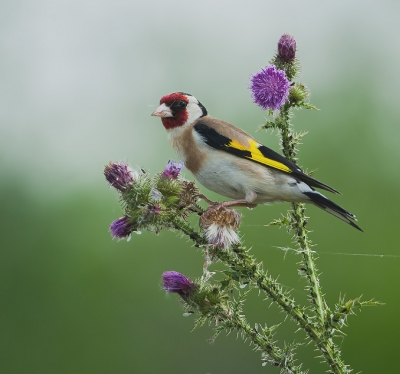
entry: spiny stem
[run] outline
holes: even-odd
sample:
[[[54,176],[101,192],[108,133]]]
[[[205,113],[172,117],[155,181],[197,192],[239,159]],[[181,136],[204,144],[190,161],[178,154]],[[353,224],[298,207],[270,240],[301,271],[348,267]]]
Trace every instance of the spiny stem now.
[[[191,309],[196,310],[202,315],[196,324],[202,324],[206,321],[213,322],[216,326],[214,335],[210,340],[212,341],[223,331],[229,332],[236,331],[245,342],[248,338],[254,346],[256,350],[262,352],[263,356],[263,361],[271,364],[282,369],[280,373],[295,374],[305,374],[301,369],[301,365],[298,366],[294,365],[294,356],[292,351],[288,350],[282,350],[273,339],[272,328],[263,327],[256,325],[253,329],[242,313],[242,301],[240,301],[241,295],[239,301],[235,300],[226,302],[222,301],[216,304],[211,309],[208,304],[206,308],[202,307],[201,301],[195,297],[181,295],[185,302]]]
[[[261,351],[267,353],[272,361],[273,365],[286,369],[288,373],[299,374],[304,372],[300,370],[300,366],[295,366],[292,364],[286,364],[285,356],[281,349],[275,345],[272,339],[268,338],[264,335],[259,333],[256,329],[251,327],[247,321],[241,316],[237,316],[236,313],[232,319],[233,327],[238,331],[243,333],[244,337],[249,338],[254,345]]]
[[[254,282],[262,290],[288,314],[292,317],[313,341],[322,353],[334,374],[348,374],[352,371],[343,362],[340,357],[340,352],[336,345],[330,339],[325,336],[323,327],[314,323],[312,318],[308,316],[302,308],[295,304],[295,301],[283,291],[282,286],[271,277],[266,274],[257,264],[254,258],[239,244],[232,246],[231,250],[223,250],[216,247],[213,253],[220,261],[224,263],[233,270],[241,274],[250,281]],[[175,228],[187,236],[194,242],[197,247],[209,245],[205,238],[193,229],[189,224],[179,217],[175,217],[172,221]]]
[[[256,278],[261,289],[263,290],[287,312],[291,314],[294,319],[301,320],[303,325],[308,324],[306,314],[300,308],[295,306],[294,300],[290,299],[289,296],[285,296],[282,287],[273,279],[262,272],[252,256],[248,255],[244,248],[237,244],[232,250],[233,252],[220,249],[216,247],[214,253],[217,258],[235,271],[241,271],[242,274],[246,274],[246,278],[255,282]],[[235,329],[251,340],[254,345],[261,351],[267,353],[272,360],[274,365],[286,369],[288,373],[299,374],[303,373],[299,366],[287,365],[284,355],[281,349],[275,345],[273,341],[265,336],[260,334],[256,329],[251,328],[244,316],[239,313],[232,310],[225,310],[222,321],[230,321],[230,327]],[[207,240],[200,234],[193,229],[190,225],[179,217],[175,217],[172,221],[176,229],[188,236],[194,242],[196,246],[209,246]]]
[[[315,306],[315,311],[318,317],[320,326],[326,326],[327,319],[327,315],[325,307],[325,301],[322,294],[317,275],[317,271],[309,239],[308,240],[307,231],[304,224],[306,221],[304,214],[305,209],[304,204],[296,203],[292,203],[293,211],[293,215],[296,234],[296,239],[301,251],[303,258],[303,262],[305,266],[305,271],[310,287],[310,293],[313,303]]]
[[[303,309],[296,305],[294,299],[287,295],[280,284],[274,279],[266,274],[258,265],[254,257],[248,254],[244,247],[239,244],[233,246],[231,250],[225,250],[215,247],[213,253],[220,261],[225,263],[231,269],[241,274],[243,278],[247,279],[257,284],[260,289],[261,289],[287,313],[293,317],[303,328],[310,325],[311,321],[310,317],[306,315]],[[206,239],[199,233],[194,230],[189,224],[177,216],[173,222],[176,229],[188,236],[198,247],[209,245]]]
[[[297,243],[301,250],[305,267],[305,271],[310,287],[309,286],[311,299],[314,306],[314,310],[318,318],[319,323],[321,327],[326,326],[326,320],[325,303],[319,284],[315,263],[311,249],[311,242],[308,237],[308,231],[305,227],[307,223],[307,219],[305,215],[305,209],[304,204],[296,203],[292,203],[293,212],[292,215],[295,232],[295,238]],[[285,156],[294,163],[296,163],[296,145],[293,140],[293,136],[290,130],[289,115],[290,105],[286,104],[281,110],[280,115],[280,119],[278,122],[278,127],[280,131],[282,142],[282,149]]]
[[[307,223],[304,204],[300,203],[292,203],[293,212],[292,213],[292,221],[295,232],[295,239],[302,253],[306,276],[308,280],[311,299],[318,321],[315,328],[318,333],[318,339],[313,339],[323,354],[327,362],[335,374],[351,373],[351,369],[343,363],[340,357],[340,351],[334,343],[328,337],[328,318],[329,310],[327,307],[319,285],[318,275],[311,247],[311,242],[308,236],[308,231],[305,227]],[[285,157],[296,164],[296,143],[290,128],[289,116],[290,104],[286,103],[282,108],[276,123],[281,135],[282,145],[282,149]],[[309,334],[312,339],[313,337]]]

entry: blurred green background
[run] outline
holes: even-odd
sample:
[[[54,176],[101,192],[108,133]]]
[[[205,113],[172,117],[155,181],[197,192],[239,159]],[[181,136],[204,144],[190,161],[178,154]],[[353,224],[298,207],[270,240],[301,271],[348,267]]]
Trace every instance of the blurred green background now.
[[[398,240],[400,175],[398,169],[399,152],[398,71],[400,60],[398,16],[400,3],[395,1],[217,1],[172,1],[3,0],[0,5],[0,256],[0,344],[0,373],[195,373],[278,373],[278,369],[261,366],[260,356],[235,336],[220,336],[213,345],[205,342],[213,333],[208,325],[191,332],[195,317],[184,318],[176,296],[165,296],[160,283],[161,272],[173,269],[193,278],[201,275],[203,263],[200,252],[173,233],[134,235],[130,241],[113,241],[107,231],[111,221],[121,216],[115,191],[109,188],[102,174],[104,163],[125,161],[158,173],[174,155],[159,119],[150,117],[162,95],[178,90],[192,93],[206,106],[210,114],[240,126],[277,151],[278,139],[274,133],[256,132],[266,114],[252,103],[247,85],[250,74],[265,66],[275,51],[277,41],[284,32],[295,36],[303,69],[301,79],[311,90],[311,102],[322,110],[297,112],[294,121],[297,130],[308,131],[299,154],[301,166],[316,170],[316,178],[340,190],[344,196],[334,196],[335,201],[357,215],[363,234],[316,208],[310,207],[312,238],[317,245],[323,290],[331,306],[341,294],[386,302],[385,306],[365,309],[350,319],[344,341],[338,340],[346,363],[362,373],[398,372],[400,294],[398,290],[400,258]],[[253,252],[282,283],[294,289],[293,296],[305,304],[304,281],[297,274],[297,256],[283,253],[275,247],[291,246],[286,230],[263,226],[289,209],[286,203],[244,211],[242,234]],[[251,322],[279,323],[285,316],[253,291],[245,308]],[[299,358],[312,373],[322,373],[328,368],[318,363],[313,345],[299,348]],[[290,320],[281,325],[276,336],[279,341],[303,341],[304,336]]]

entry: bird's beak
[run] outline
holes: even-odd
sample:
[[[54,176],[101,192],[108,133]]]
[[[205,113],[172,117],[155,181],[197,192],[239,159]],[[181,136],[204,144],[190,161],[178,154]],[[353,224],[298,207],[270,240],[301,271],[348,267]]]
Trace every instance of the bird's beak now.
[[[167,117],[173,117],[173,115],[169,107],[164,103],[163,103],[150,115],[152,116],[156,116],[164,118]]]

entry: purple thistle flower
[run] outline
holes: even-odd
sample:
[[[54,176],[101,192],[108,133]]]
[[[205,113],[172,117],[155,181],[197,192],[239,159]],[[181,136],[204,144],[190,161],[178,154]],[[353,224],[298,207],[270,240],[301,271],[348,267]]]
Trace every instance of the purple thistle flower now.
[[[131,222],[130,221],[129,217],[125,216],[120,218],[119,218],[112,222],[109,228],[109,230],[114,238],[123,239],[129,236],[133,230],[133,226]]]
[[[132,183],[134,181],[134,177],[128,165],[123,163],[114,163],[110,162],[109,164],[105,166],[104,173],[106,180],[115,188],[120,191],[125,191],[131,182]]]
[[[192,282],[182,274],[175,271],[167,271],[162,274],[163,282],[163,287],[166,292],[171,293],[177,293],[181,296],[188,296],[191,291],[196,287],[196,284]]]
[[[251,84],[249,88],[252,90],[252,97],[254,102],[265,110],[270,109],[275,110],[280,108],[288,99],[290,84],[284,71],[277,69],[275,65],[271,65],[251,76]]]
[[[163,170],[162,176],[169,179],[176,179],[184,165],[182,162],[175,162],[171,160],[169,160],[164,171]]]
[[[295,39],[291,36],[287,34],[283,34],[285,35],[282,35],[278,43],[278,55],[286,62],[290,62],[295,58],[296,50],[296,43]]]

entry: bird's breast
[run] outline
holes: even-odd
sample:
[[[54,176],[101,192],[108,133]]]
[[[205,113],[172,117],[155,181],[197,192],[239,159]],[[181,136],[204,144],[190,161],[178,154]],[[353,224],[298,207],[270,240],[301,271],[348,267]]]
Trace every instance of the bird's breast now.
[[[185,163],[185,167],[190,171],[196,176],[202,168],[207,158],[207,153],[204,147],[204,143],[197,134],[193,132],[192,125],[184,128],[179,128],[170,130],[168,134],[169,136],[169,140],[172,146],[180,159]]]
[[[210,150],[207,157],[204,162],[202,167],[195,176],[198,181],[207,188],[224,196],[234,199],[243,199],[256,194],[256,199],[254,202],[258,204],[277,201],[301,201],[303,195],[293,183],[295,181],[290,175],[286,175],[279,171],[274,170],[249,160],[242,159],[224,152],[216,150]]]

